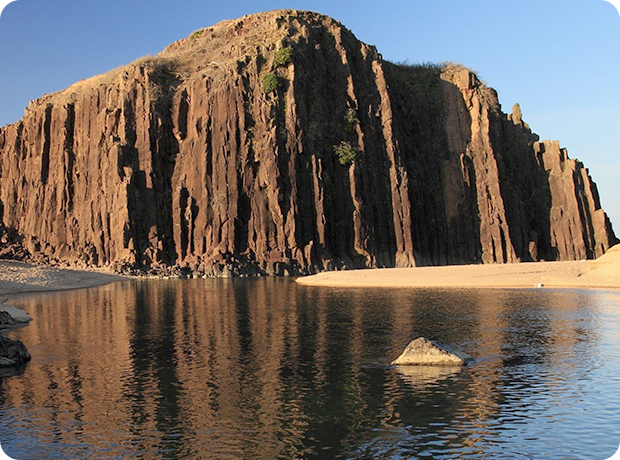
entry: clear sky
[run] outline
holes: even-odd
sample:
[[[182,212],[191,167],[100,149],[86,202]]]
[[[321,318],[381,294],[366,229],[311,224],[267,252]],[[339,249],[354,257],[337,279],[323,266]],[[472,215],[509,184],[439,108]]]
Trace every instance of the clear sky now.
[[[102,73],[148,54],[156,54],[166,46],[200,28],[248,14],[280,8],[306,9],[323,13],[338,19],[364,42],[374,44],[386,60],[415,63],[451,61],[461,63],[477,71],[480,77],[497,90],[504,111],[509,113],[514,102],[520,103],[524,119],[542,139],[559,139],[571,157],[582,160],[598,185],[603,205],[620,235],[620,15],[613,5],[602,0],[321,0],[220,1],[192,0],[104,0],[17,0],[7,5],[0,17],[0,126],[17,121],[30,100],[64,88],[81,79]]]

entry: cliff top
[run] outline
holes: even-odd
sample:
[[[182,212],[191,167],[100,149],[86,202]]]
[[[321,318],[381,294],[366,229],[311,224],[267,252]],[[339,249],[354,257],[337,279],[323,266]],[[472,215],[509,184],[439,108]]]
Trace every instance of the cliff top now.
[[[320,29],[320,33],[341,37],[345,40],[357,40],[352,32],[336,20],[328,16],[311,11],[287,9],[278,9],[273,11],[258,13],[231,20],[224,20],[212,26],[199,29],[167,46],[156,56],[146,55],[126,65],[120,66],[105,73],[81,80],[63,90],[45,95],[31,102],[26,110],[48,103],[57,103],[64,104],[73,102],[78,94],[90,91],[104,85],[117,84],[128,79],[137,72],[163,70],[181,80],[186,80],[194,77],[207,78],[222,78],[238,71],[240,67],[253,62],[262,65],[268,56],[279,48],[301,46],[309,41],[310,29]],[[485,83],[478,79],[475,72],[460,64],[447,62],[439,64],[406,65],[395,64],[404,67],[425,67],[458,85],[461,80],[486,89]],[[498,106],[496,94],[492,90],[486,94],[496,100],[491,103]],[[373,45],[367,46],[377,58],[381,59]]]
[[[217,77],[233,73],[243,64],[258,59],[281,47],[292,46],[308,36],[309,29],[323,28],[326,32],[333,35],[345,33],[354,38],[353,34],[338,21],[324,15],[309,11],[285,9],[271,11],[244,16],[238,19],[222,21],[212,26],[200,29],[164,48],[162,52],[154,56],[148,55],[102,74],[77,82],[63,90],[45,95],[30,103],[36,105],[52,102],[68,103],[72,101],[77,94],[103,85],[112,84],[133,74],[138,69],[164,69],[183,79],[188,79],[195,75]]]
[[[251,62],[259,68],[277,50],[284,47],[295,47],[307,45],[312,31],[345,40],[357,40],[353,33],[338,21],[328,16],[311,11],[288,9],[278,9],[272,11],[257,13],[230,20],[223,20],[212,26],[199,29],[167,46],[155,56],[148,55],[99,75],[81,80],[63,90],[48,94],[30,102],[25,112],[47,103],[66,104],[74,102],[79,94],[92,91],[102,86],[121,84],[139,73],[154,73],[159,70],[179,80],[202,78],[221,79],[234,74]],[[460,87],[467,85],[477,88],[478,92],[487,99],[492,107],[500,109],[496,92],[477,77],[476,72],[460,64],[447,62],[438,64],[394,64],[406,70],[413,67],[434,73]],[[377,59],[381,60],[381,56],[371,44],[367,47]]]

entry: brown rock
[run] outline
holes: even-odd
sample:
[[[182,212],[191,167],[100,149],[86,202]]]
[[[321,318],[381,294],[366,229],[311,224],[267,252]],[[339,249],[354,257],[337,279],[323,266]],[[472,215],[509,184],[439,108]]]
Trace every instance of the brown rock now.
[[[596,187],[580,163],[570,159],[554,144],[539,141],[516,112],[510,117],[501,112],[495,91],[483,85],[473,73],[461,66],[400,66],[385,62],[373,47],[360,42],[337,21],[311,12],[281,10],[224,22],[202,30],[167,47],[162,53],[31,102],[20,122],[0,128],[0,206],[2,223],[20,234],[23,250],[42,261],[67,261],[74,265],[112,266],[119,270],[150,269],[158,272],[215,275],[300,274],[346,268],[506,262],[594,257],[604,253],[616,240],[607,217],[600,208]],[[333,149],[344,142],[355,160],[342,164]],[[280,48],[292,48],[290,62],[273,63]],[[266,92],[264,77],[272,73],[276,87]]]

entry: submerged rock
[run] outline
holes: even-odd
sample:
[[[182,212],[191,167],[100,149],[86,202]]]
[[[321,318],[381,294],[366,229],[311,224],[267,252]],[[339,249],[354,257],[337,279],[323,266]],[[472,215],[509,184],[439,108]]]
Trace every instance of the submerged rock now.
[[[18,366],[22,365],[31,360],[31,356],[22,342],[18,340],[12,340],[4,336],[0,336],[0,367]]]
[[[410,342],[403,352],[392,364],[401,365],[464,365],[473,361],[472,357],[465,353],[440,342],[427,339],[428,338],[420,337]]]

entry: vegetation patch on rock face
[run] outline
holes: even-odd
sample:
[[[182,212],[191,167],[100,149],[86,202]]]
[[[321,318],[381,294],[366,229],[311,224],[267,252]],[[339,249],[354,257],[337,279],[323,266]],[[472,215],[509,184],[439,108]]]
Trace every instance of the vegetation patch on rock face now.
[[[337,145],[333,147],[334,153],[338,159],[339,163],[344,166],[350,165],[352,162],[356,161],[359,157],[359,150],[351,145],[351,143],[346,141],[342,141]]]
[[[262,81],[263,91],[266,93],[270,93],[280,88],[284,85],[284,80],[283,78],[271,73],[267,73],[262,77]]]
[[[195,31],[191,34],[189,38],[192,39],[197,39],[203,36],[203,35],[205,31],[204,29],[200,29],[200,30]]]
[[[277,50],[274,58],[273,67],[283,67],[288,65],[292,60],[294,52],[292,48],[288,47],[284,47]]]
[[[354,133],[356,128],[359,123],[359,120],[357,116],[357,112],[352,108],[348,108],[344,115],[344,128],[347,133],[350,134]]]

